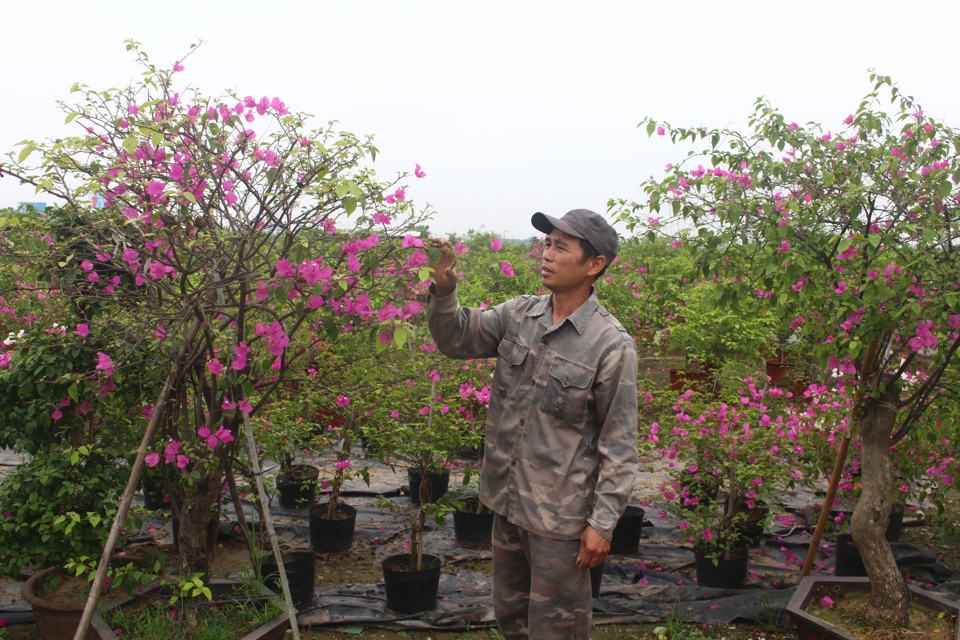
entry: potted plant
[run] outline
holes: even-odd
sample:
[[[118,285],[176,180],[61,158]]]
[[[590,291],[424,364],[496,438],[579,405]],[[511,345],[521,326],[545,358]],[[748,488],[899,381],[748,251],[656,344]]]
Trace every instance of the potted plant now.
[[[665,179],[645,182],[645,204],[613,203],[629,226],[644,228],[649,209],[658,212],[668,203],[678,227],[692,222],[697,233],[674,240],[697,251],[700,273],[720,283],[720,304],[759,300],[771,314],[793,301],[801,311],[790,322],[794,330],[812,345],[817,358],[828,370],[849,372],[850,422],[835,443],[841,463],[852,436],[857,438],[862,470],[861,493],[851,522],[872,586],[868,618],[878,627],[906,626],[908,593],[884,534],[892,504],[891,447],[921,445],[935,458],[941,455],[939,442],[950,440],[957,424],[930,412],[949,385],[960,341],[955,285],[960,278],[957,252],[944,249],[954,235],[958,191],[951,177],[960,167],[953,129],[931,117],[887,77],[871,73],[872,90],[851,114],[830,126],[792,124],[762,99],[757,101],[748,132],[674,127],[647,119],[647,132],[660,132],[674,140],[710,140],[709,148],[672,167]],[[952,478],[955,460],[942,471]],[[833,494],[823,507],[828,513]]]
[[[479,500],[479,490],[482,462],[467,464],[463,466],[463,475],[462,486],[457,495],[449,501],[453,507],[453,519],[456,543],[461,546],[469,548],[489,548],[491,543],[493,520],[494,513]]]
[[[691,390],[683,394],[675,406],[674,424],[670,430],[657,429],[662,455],[670,460],[672,481],[661,489],[669,504],[673,504],[679,518],[681,532],[693,546],[697,559],[699,585],[709,587],[714,568],[733,562],[737,578],[734,582],[721,582],[722,586],[741,588],[746,577],[749,543],[759,534],[755,529],[780,513],[778,498],[798,484],[818,480],[820,475],[806,473],[810,430],[818,431],[832,420],[841,422],[844,414],[825,399],[821,411],[808,412],[808,408],[793,404],[782,389],[758,384],[759,380],[749,377],[737,384],[725,379],[720,397],[710,396],[707,402]],[[719,491],[715,499],[706,500],[683,483],[699,476],[712,479]],[[723,581],[723,572],[717,572]]]
[[[280,506],[288,509],[309,508],[313,503],[317,495],[319,468],[305,463],[297,463],[297,457],[310,452],[318,435],[309,410],[310,405],[300,393],[290,398],[281,398],[265,407],[263,412],[254,421],[254,434],[262,450],[261,467],[267,460],[277,463],[278,469],[275,480]]]

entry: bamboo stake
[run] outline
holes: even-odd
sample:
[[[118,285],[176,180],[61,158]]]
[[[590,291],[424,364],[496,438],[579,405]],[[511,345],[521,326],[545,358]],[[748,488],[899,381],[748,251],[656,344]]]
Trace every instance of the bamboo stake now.
[[[120,531],[124,524],[128,510],[132,503],[143,469],[145,457],[156,434],[173,381],[177,375],[176,364],[173,364],[157,401],[155,409],[140,444],[135,462],[131,470],[129,479],[115,517],[99,563],[96,576],[91,585],[90,591],[74,640],[84,640],[104,584],[110,564],[110,560],[119,538]]]
[[[248,413],[242,413],[249,456],[258,491],[259,498],[261,505],[263,524],[266,526],[274,557],[277,564],[280,580],[283,590],[286,611],[289,617],[293,640],[300,640],[299,631],[296,618],[296,611],[294,607],[278,541],[270,512],[259,463],[254,436]],[[74,640],[82,640],[78,638]]]
[[[864,361],[847,432],[840,445],[821,513],[811,541],[801,574],[801,578],[806,577],[810,572],[816,556],[837,491],[850,444],[853,425],[858,416],[863,399],[867,379],[872,371],[878,346],[878,340],[874,339],[869,345],[864,357]]]

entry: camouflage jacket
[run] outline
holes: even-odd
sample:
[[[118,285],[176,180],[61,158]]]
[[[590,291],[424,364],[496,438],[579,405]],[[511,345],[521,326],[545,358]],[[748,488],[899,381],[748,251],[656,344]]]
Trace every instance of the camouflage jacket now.
[[[485,436],[485,455],[481,484],[481,502],[516,525],[550,539],[578,539],[588,524],[608,540],[631,495],[638,467],[637,440],[637,355],[635,345],[620,323],[599,304],[595,292],[570,316],[552,325],[552,296],[521,296],[488,310],[460,308],[455,292],[441,299],[432,295],[427,307],[429,328],[440,352],[459,359],[499,357],[492,382]]]

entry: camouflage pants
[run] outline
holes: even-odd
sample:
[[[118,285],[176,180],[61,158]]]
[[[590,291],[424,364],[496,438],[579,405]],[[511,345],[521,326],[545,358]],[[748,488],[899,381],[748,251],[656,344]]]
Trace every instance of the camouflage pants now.
[[[501,633],[506,639],[519,638],[532,638],[536,640],[590,639],[592,605],[590,571],[577,569],[576,560],[580,545],[580,540],[553,540],[530,533],[510,523],[499,514],[495,514],[492,537],[494,613]]]

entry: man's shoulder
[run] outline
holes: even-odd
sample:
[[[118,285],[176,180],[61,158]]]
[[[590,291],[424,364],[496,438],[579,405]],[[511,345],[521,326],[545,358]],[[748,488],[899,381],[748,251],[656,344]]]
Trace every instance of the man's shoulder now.
[[[599,319],[598,330],[608,334],[610,339],[618,342],[627,343],[635,350],[635,344],[632,338],[616,317],[605,308],[602,304],[598,304],[596,315]]]

